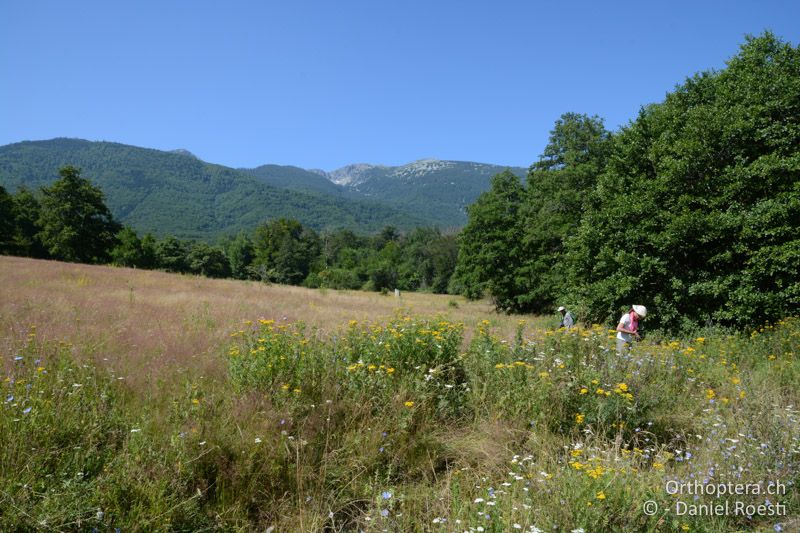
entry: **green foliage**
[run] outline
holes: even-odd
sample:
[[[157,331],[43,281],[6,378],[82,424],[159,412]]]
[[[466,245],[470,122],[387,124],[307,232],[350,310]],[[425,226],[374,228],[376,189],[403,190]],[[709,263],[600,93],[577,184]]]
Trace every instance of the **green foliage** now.
[[[41,209],[40,202],[28,188],[21,187],[13,197],[14,203],[16,229],[14,254],[38,258],[47,258],[48,254],[38,235],[40,229],[38,225]]]
[[[402,245],[402,256],[398,268],[398,287],[404,290],[424,290],[439,293],[447,293],[448,285],[457,261],[458,247],[455,234],[444,235],[436,228],[417,228],[404,237]]]
[[[118,266],[144,268],[152,268],[155,264],[155,257],[154,250],[147,250],[133,228],[126,226],[117,235],[117,245],[110,251],[111,263]]]
[[[252,267],[262,280],[290,284],[300,284],[308,276],[313,262],[319,254],[320,244],[318,235],[312,230],[303,226],[299,221],[287,219],[278,219],[263,224],[256,229],[254,239],[254,259]]]
[[[298,323],[248,322],[232,333],[222,354],[228,373],[208,380],[189,369],[164,374],[163,381],[138,385],[109,366],[95,366],[81,345],[40,341],[34,329],[12,341],[0,388],[0,531],[96,529],[147,530],[375,530],[409,531],[424,525],[460,523],[460,529],[517,530],[658,531],[665,528],[719,533],[786,524],[800,509],[800,496],[790,490],[797,480],[800,433],[797,381],[800,377],[800,321],[790,318],[747,335],[719,335],[661,343],[639,342],[629,355],[613,356],[613,341],[603,327],[527,331],[521,323],[514,340],[496,337],[488,320],[481,321],[465,350],[463,324],[399,315],[386,323],[356,323],[325,336]],[[757,483],[781,480],[789,490],[771,499],[785,506],[786,518],[688,515],[675,519],[665,511],[678,501],[694,503],[692,494],[667,495],[666,481],[689,483],[707,477],[718,482]],[[697,504],[764,503],[764,494],[700,497]],[[641,513],[641,504],[654,499],[662,511],[654,517]]]
[[[493,297],[499,309],[513,311],[521,309],[518,297],[526,291],[525,280],[518,278],[517,271],[522,260],[522,229],[519,223],[524,194],[524,189],[518,177],[508,170],[492,178],[491,189],[480,196],[476,202],[469,207],[469,221],[459,237],[459,252],[455,276],[463,286],[464,294],[471,298],[480,297],[486,290]]]
[[[16,232],[15,214],[13,198],[8,193],[4,187],[0,186],[0,254],[9,254],[15,251],[14,235]]]
[[[652,314],[647,321],[653,325],[670,329],[695,327],[709,322],[742,328],[796,312],[800,306],[800,239],[800,100],[800,50],[768,34],[749,39],[723,71],[698,74],[687,80],[661,103],[643,109],[636,121],[615,136],[613,154],[596,188],[596,203],[585,215],[577,235],[568,245],[571,295],[581,304],[590,320],[608,320],[632,302],[647,302]]]
[[[37,224],[41,227],[39,237],[51,255],[55,258],[67,261],[90,263],[106,262],[108,254],[116,239],[116,234],[119,228],[105,204],[103,192],[88,180],[80,176],[80,170],[69,165],[60,169],[61,178],[48,187],[42,189],[41,210]]]
[[[56,177],[56,169],[66,165],[80,167],[105,193],[109,207],[115,218],[140,232],[150,232],[159,237],[171,235],[181,239],[212,241],[224,235],[234,235],[242,231],[250,232],[266,219],[296,218],[315,230],[347,228],[365,233],[377,232],[388,222],[404,229],[427,224],[424,217],[360,197],[351,198],[307,188],[303,190],[279,188],[243,171],[207,163],[191,156],[113,143],[61,138],[45,141],[28,141],[0,147],[0,184],[12,192],[23,186],[34,188],[50,185]],[[289,166],[277,172],[289,179],[296,174]]]
[[[212,247],[204,243],[196,243],[189,250],[187,256],[187,264],[188,268],[191,273],[208,277],[219,278],[230,277],[231,273],[231,268],[228,259],[222,249],[216,247]]]
[[[244,232],[240,232],[235,238],[230,238],[223,243],[224,250],[230,264],[231,276],[237,279],[247,279],[252,275],[248,269],[254,258],[254,250],[252,241]]]
[[[519,222],[523,236],[523,259],[517,276],[525,280],[526,292],[516,295],[521,309],[541,313],[551,313],[557,299],[566,287],[565,273],[561,262],[565,240],[576,233],[591,192],[607,161],[610,135],[603,126],[602,118],[566,112],[557,122],[550,135],[550,140],[539,161],[533,164],[528,174],[526,192]]]
[[[157,243],[155,249],[157,267],[169,272],[184,273],[189,271],[189,266],[187,258],[189,250],[189,245],[172,236],[168,236]]]

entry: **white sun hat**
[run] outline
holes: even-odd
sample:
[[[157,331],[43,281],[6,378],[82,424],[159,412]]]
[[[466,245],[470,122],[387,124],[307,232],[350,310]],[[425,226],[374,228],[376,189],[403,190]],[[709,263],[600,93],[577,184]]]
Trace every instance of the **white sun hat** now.
[[[567,309],[564,306],[561,306],[557,309],[559,312],[564,311]]]
[[[642,318],[646,317],[647,313],[647,310],[645,306],[641,305],[633,305],[632,307],[635,313],[641,317]]]

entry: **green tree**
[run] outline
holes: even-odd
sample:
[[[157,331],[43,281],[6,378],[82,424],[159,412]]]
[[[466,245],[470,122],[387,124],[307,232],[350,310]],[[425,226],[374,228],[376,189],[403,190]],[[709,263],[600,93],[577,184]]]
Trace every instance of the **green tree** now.
[[[0,186],[0,254],[9,255],[16,252],[16,244],[14,238],[17,232],[14,204],[12,196],[8,193],[4,187]]]
[[[635,121],[615,136],[613,152],[596,188],[596,203],[587,211],[576,237],[566,242],[572,295],[581,303],[591,320],[613,319],[620,309],[637,301],[652,309],[648,323],[670,329],[685,329],[708,323],[745,327],[799,312],[800,308],[800,96],[800,50],[768,33],[748,40],[722,71],[701,73],[686,80],[662,103],[645,107]]]
[[[308,275],[312,264],[318,257],[320,253],[320,241],[316,233],[296,220],[286,219],[277,219],[263,224],[256,229],[254,240],[254,247],[255,257],[253,263],[253,268],[262,280],[288,284],[301,284]]]
[[[117,245],[110,251],[111,260],[114,265],[126,267],[142,267],[144,260],[144,256],[141,241],[133,228],[126,226],[117,234]]]
[[[172,236],[168,236],[155,245],[156,267],[171,272],[185,273],[189,271],[189,267],[187,258],[188,252],[188,245],[182,241]]]
[[[368,270],[369,280],[369,288],[376,291],[393,290],[398,288],[399,273],[398,268],[401,256],[401,250],[399,244],[393,240],[388,240],[379,253],[371,259]]]
[[[80,176],[80,170],[71,166],[65,166],[60,169],[59,173],[61,177],[49,187],[42,188],[41,210],[38,223],[41,228],[39,237],[51,255],[58,259],[74,262],[99,263],[107,261],[111,249],[115,243],[116,235],[120,228],[105,205],[102,191]]]
[[[39,201],[29,189],[22,187],[13,196],[15,211],[16,231],[15,240],[18,254],[20,255],[38,258],[47,258],[48,254],[38,235],[40,230],[38,223],[41,211],[41,206]]]
[[[192,246],[187,255],[188,268],[191,273],[209,277],[220,278],[229,277],[231,273],[230,265],[227,258],[222,250],[204,243],[197,243]]]
[[[610,134],[599,117],[567,112],[557,120],[547,145],[539,161],[532,165],[528,174],[525,201],[520,213],[523,227],[523,260],[518,275],[529,288],[518,297],[520,308],[535,312],[552,312],[554,304],[566,281],[562,256],[565,239],[576,233],[591,192],[606,164],[610,145]]]
[[[514,311],[522,308],[518,297],[529,289],[519,275],[519,268],[522,258],[522,227],[520,221],[520,212],[524,195],[524,189],[518,177],[508,170],[492,178],[490,190],[481,195],[468,209],[469,219],[459,238],[459,252],[453,287],[461,289],[462,293],[471,298],[478,298],[487,290],[499,309]]]
[[[240,232],[236,237],[225,243],[224,249],[230,265],[231,275],[237,279],[247,279],[251,277],[251,273],[249,268],[254,258],[254,250],[252,241],[244,232]]]

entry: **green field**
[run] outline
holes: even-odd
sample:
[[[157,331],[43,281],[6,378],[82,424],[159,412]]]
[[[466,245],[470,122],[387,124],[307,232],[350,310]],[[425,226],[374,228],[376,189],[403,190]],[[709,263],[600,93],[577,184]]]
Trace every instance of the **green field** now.
[[[450,296],[323,291],[114,268],[0,257],[0,351],[2,355],[2,408],[0,412],[0,530],[5,531],[347,531],[798,531],[800,502],[796,488],[800,458],[800,320],[790,317],[746,334],[708,333],[704,336],[638,343],[629,355],[616,355],[609,325],[588,325],[567,331],[555,329],[557,318],[495,315],[489,302],[471,302]],[[693,496],[698,487],[737,487],[749,494]],[[726,515],[696,516],[700,505],[728,505]]]

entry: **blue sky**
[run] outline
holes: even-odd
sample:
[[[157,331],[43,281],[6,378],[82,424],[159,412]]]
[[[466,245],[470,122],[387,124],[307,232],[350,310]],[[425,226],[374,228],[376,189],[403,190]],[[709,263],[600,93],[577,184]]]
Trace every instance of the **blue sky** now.
[[[565,111],[598,114],[612,130],[632,119],[643,104],[659,101],[692,72],[724,67],[725,60],[735,54],[745,35],[770,30],[796,45],[800,42],[800,1],[551,2],[523,1],[254,1],[7,1],[0,3],[0,144],[65,136],[117,142],[167,150],[184,147],[205,160],[240,168],[272,163],[331,170],[350,163],[363,162],[394,165],[428,157],[527,166],[541,154],[555,120]]]

